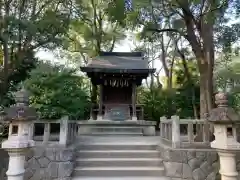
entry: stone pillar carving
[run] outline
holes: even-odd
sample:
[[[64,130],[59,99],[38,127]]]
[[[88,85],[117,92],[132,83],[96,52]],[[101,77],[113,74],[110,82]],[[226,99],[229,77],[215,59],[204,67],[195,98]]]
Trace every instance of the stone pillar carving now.
[[[36,120],[37,115],[34,109],[28,106],[28,102],[29,100],[27,92],[23,89],[17,92],[15,96],[16,105],[9,108],[5,109],[5,115],[6,113],[5,120],[10,121],[9,132],[9,136],[7,140],[2,143],[2,148],[8,152],[9,156],[9,164],[7,173],[8,180],[23,180],[25,169],[24,170],[25,156],[26,152],[32,147],[34,146],[34,140],[30,139],[31,135],[31,130],[32,120]]]
[[[237,124],[239,124],[240,118],[233,108],[229,107],[228,106],[228,102],[227,95],[224,93],[218,93],[215,97],[215,102],[218,108],[214,108],[210,113],[209,118],[208,116],[208,121],[213,124],[214,128],[215,141],[211,142],[211,147],[217,149],[220,161],[220,169],[221,179],[224,180],[237,180],[238,174],[236,167],[236,161],[235,157],[236,155],[236,151],[240,150],[240,143],[237,142],[237,134],[236,132]]]

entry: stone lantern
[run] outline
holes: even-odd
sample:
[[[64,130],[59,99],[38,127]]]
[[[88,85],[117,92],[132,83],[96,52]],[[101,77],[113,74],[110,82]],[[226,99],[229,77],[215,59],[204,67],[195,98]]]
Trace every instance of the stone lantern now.
[[[214,108],[210,113],[208,118],[209,122],[213,124],[214,128],[215,141],[211,142],[211,147],[216,149],[218,153],[220,161],[220,169],[221,179],[224,180],[237,180],[238,174],[236,167],[236,151],[240,150],[240,143],[237,142],[237,126],[240,122],[240,118],[238,114],[233,108],[229,107],[228,106],[228,101],[227,94],[223,93],[218,93],[215,97],[215,102],[218,108]]]
[[[9,122],[9,132],[8,139],[2,143],[2,148],[8,152],[9,156],[9,163],[8,170],[6,173],[8,177],[8,180],[23,180],[24,175],[25,171],[24,167],[25,159],[25,155],[29,148],[34,147],[34,141],[28,137],[31,131],[32,125],[32,120],[36,120],[37,116],[35,109],[28,106],[29,102],[29,97],[27,92],[23,89],[15,93],[15,98],[16,104],[13,106],[4,110],[5,116],[4,120]]]

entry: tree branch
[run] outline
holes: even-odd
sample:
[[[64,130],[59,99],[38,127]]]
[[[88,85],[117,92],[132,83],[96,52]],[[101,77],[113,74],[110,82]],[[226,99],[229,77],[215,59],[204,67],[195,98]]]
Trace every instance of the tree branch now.
[[[228,4],[228,0],[225,1],[219,6],[215,8],[208,10],[210,11],[203,12],[200,16],[200,17],[204,16],[209,13],[219,10],[227,6]]]
[[[116,41],[116,37],[113,37],[112,43],[110,48],[109,52],[112,52],[115,46]]]
[[[178,31],[180,30],[170,28],[162,29],[148,28],[147,29],[148,31],[152,31],[158,33],[169,32],[173,32],[177,33],[182,36],[186,39],[188,40],[188,35],[183,33],[184,32]]]

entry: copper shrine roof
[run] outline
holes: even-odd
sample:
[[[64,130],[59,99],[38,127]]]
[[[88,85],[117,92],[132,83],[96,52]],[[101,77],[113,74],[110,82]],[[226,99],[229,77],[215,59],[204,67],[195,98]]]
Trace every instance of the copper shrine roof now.
[[[148,63],[147,59],[144,59],[143,54],[142,52],[101,52],[99,56],[92,58],[92,60],[88,63],[86,67],[82,67],[80,68],[84,71],[87,71],[87,69],[97,69],[100,71],[101,69],[122,70],[145,70],[143,71],[149,70]]]

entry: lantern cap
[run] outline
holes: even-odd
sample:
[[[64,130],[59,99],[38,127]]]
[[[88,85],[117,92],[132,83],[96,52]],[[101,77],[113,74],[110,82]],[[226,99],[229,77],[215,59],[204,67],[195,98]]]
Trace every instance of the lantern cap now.
[[[211,110],[207,119],[211,122],[213,123],[224,124],[231,124],[240,123],[240,117],[238,113],[231,107],[228,106],[228,96],[226,93],[220,92],[215,95],[215,102],[217,106],[217,107]]]
[[[27,91],[23,86],[20,90],[14,93],[13,93],[16,104],[19,103],[29,104],[29,97],[30,95],[28,91]]]
[[[14,93],[16,104],[10,107],[5,109],[6,117],[5,119],[8,121],[14,121],[12,120],[19,121],[23,121],[36,120],[38,116],[34,108],[33,107],[29,107],[29,93],[23,88],[15,93]]]
[[[226,107],[228,106],[228,97],[226,93],[220,92],[216,94],[215,97],[215,104],[219,107],[223,106]]]

